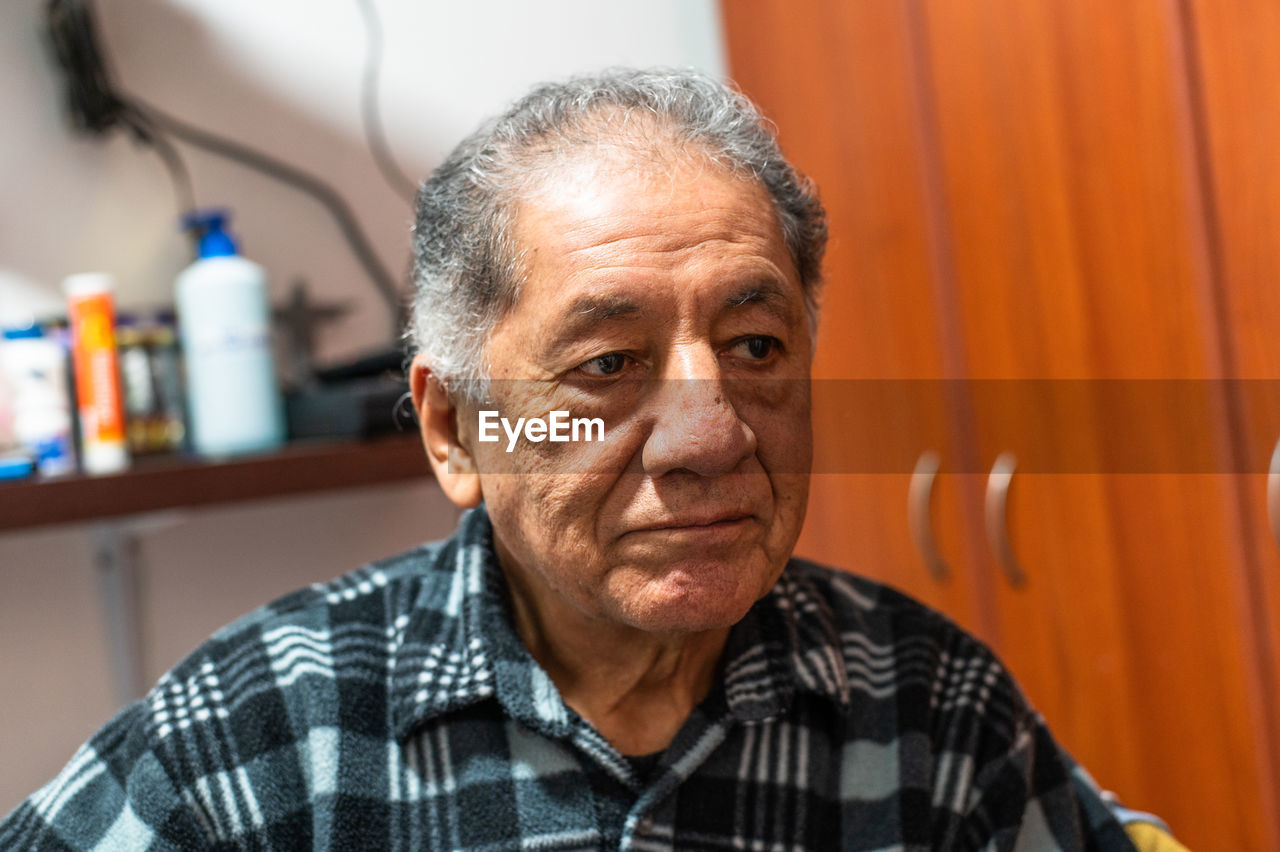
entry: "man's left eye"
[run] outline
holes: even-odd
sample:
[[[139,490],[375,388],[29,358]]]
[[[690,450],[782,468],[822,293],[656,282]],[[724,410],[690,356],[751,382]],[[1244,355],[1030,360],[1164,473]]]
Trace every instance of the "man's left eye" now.
[[[615,352],[593,358],[579,365],[578,369],[590,376],[597,378],[601,378],[615,375],[623,370],[628,361],[628,356]]]
[[[734,348],[741,353],[745,354],[750,360],[765,360],[780,347],[780,341],[773,337],[764,335],[754,335],[742,339],[737,342]]]

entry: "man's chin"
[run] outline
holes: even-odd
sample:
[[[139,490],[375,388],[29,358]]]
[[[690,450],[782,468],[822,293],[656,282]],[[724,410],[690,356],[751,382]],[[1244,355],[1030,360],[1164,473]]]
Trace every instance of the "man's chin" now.
[[[644,632],[660,636],[690,636],[728,630],[745,616],[746,610],[729,616],[701,613],[679,613],[640,618],[633,621],[630,625]]]
[[[760,576],[744,576],[740,568],[735,572],[720,566],[694,573],[672,572],[646,590],[646,594],[632,599],[625,615],[625,621],[636,627],[653,633],[696,633],[727,629],[740,621],[772,584],[765,584]]]

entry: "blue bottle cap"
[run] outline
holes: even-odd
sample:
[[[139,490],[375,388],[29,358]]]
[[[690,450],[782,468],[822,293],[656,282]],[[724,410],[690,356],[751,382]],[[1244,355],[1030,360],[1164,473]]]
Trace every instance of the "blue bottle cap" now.
[[[182,217],[182,227],[184,231],[195,231],[199,233],[198,256],[201,259],[213,257],[234,256],[238,254],[236,243],[225,228],[230,212],[224,208],[191,211]]]

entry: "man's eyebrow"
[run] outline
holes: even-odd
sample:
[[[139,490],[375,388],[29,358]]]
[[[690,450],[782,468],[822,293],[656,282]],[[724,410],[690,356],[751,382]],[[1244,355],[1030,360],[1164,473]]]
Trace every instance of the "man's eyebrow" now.
[[[611,320],[631,320],[642,314],[640,304],[628,298],[606,294],[586,294],[578,297],[556,318],[544,352],[550,354],[584,336],[599,325]],[[770,282],[756,282],[739,287],[724,298],[723,307],[729,310],[756,303],[786,325],[796,320],[794,307],[782,288]]]
[[[631,300],[616,296],[587,294],[576,298],[565,313],[570,323],[582,322],[591,324],[601,321],[621,317],[627,317],[640,312],[639,305]]]
[[[796,316],[792,303],[781,288],[774,284],[761,282],[744,286],[732,293],[725,299],[724,305],[728,310],[750,304],[758,304],[781,321],[790,324]]]
[[[626,298],[604,294],[587,294],[578,297],[562,312],[553,321],[545,351],[553,352],[584,336],[594,328],[607,321],[632,319],[642,313],[639,304]]]

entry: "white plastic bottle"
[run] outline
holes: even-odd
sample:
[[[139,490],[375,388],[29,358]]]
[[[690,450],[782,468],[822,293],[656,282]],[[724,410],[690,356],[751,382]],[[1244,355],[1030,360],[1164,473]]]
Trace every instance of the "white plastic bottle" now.
[[[224,229],[226,214],[220,210],[194,214],[187,219],[188,226],[200,228],[199,259],[177,276],[176,299],[181,340],[185,356],[188,405],[193,448],[200,455],[219,456],[268,451],[282,445],[285,435],[282,400],[275,371],[270,335],[270,313],[265,272],[262,267],[238,255],[234,241]]]

